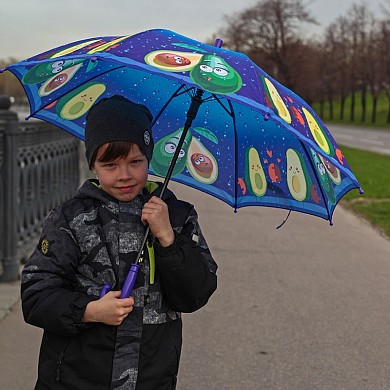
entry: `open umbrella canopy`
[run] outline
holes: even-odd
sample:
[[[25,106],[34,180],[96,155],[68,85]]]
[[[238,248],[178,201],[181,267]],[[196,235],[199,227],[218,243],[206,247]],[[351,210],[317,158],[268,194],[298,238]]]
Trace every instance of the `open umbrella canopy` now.
[[[103,98],[120,95],[147,106],[154,115],[153,133],[155,148],[149,172],[165,178],[175,152],[177,160],[171,171],[172,179],[203,191],[222,200],[235,208],[255,205],[284,208],[314,215],[331,221],[335,206],[345,193],[360,186],[332,135],[318,116],[304,100],[272,78],[244,54],[223,49],[219,40],[214,47],[167,30],[149,30],[132,36],[100,37],[79,41],[56,48],[7,67],[22,83],[30,103],[31,116],[53,123],[83,140],[87,112],[93,104]],[[198,104],[190,123],[187,116],[195,99]]]

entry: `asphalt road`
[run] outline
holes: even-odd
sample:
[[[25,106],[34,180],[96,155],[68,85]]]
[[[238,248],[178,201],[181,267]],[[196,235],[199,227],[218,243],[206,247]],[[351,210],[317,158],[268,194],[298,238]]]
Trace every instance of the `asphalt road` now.
[[[286,211],[268,208],[244,208],[235,213],[225,204],[209,196],[172,182],[172,187],[179,196],[194,203],[199,213],[202,227],[219,267],[219,287],[207,306],[194,314],[184,314],[184,343],[178,390],[260,390],[307,390],[326,389],[377,390],[390,388],[390,339],[388,335],[390,320],[390,242],[377,233],[366,223],[338,206],[334,216],[334,226],[329,226],[328,222],[312,216],[293,213],[281,229],[275,229],[286,216]],[[23,323],[18,303],[11,314],[0,322],[0,390],[33,389],[41,331]]]
[[[329,125],[328,127],[332,134],[338,144],[348,146],[355,148],[374,152],[387,155],[390,155],[390,128],[378,130],[342,125]]]

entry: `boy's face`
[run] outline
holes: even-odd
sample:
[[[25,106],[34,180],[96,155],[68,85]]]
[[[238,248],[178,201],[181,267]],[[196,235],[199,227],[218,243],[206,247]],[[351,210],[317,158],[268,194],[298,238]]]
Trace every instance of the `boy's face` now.
[[[133,144],[126,158],[120,158],[113,161],[105,162],[99,162],[99,158],[103,154],[107,147],[107,144],[100,146],[95,162],[92,166],[92,169],[98,177],[101,186],[103,190],[118,200],[125,202],[133,200],[142,190],[146,183],[148,175],[148,162],[146,157],[141,151],[137,145]]]

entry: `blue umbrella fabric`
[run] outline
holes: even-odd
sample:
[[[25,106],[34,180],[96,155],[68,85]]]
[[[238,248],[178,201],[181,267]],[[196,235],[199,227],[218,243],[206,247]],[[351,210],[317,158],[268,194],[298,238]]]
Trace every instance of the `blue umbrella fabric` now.
[[[170,172],[173,180],[195,188],[220,199],[236,209],[246,206],[264,206],[282,208],[314,215],[330,221],[337,203],[347,192],[360,186],[335,140],[320,118],[304,100],[271,77],[244,54],[223,49],[220,41],[213,47],[168,30],[149,30],[135,35],[91,38],[61,46],[7,67],[21,82],[29,99],[31,116],[53,123],[83,140],[87,112],[96,101],[115,95],[122,95],[136,102],[147,105],[154,115],[153,133],[155,148],[150,165],[150,173],[165,178],[175,152],[178,159]],[[194,98],[199,102],[194,118],[185,126],[189,109]]]

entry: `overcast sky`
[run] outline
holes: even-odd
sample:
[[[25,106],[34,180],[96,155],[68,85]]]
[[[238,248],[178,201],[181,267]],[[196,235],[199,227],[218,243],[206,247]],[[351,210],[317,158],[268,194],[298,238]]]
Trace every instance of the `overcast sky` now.
[[[0,60],[12,57],[23,59],[63,44],[90,37],[112,35],[127,35],[153,28],[160,28],[169,29],[197,40],[204,41],[224,26],[224,16],[230,16],[257,3],[255,0],[103,0],[0,0]],[[353,4],[369,4],[369,8],[377,15],[380,15],[380,4],[389,4],[389,0],[307,0],[307,8],[321,25],[315,28],[311,27],[310,33],[320,33],[321,29],[327,26],[339,16],[346,16]]]

